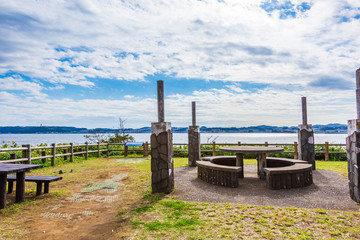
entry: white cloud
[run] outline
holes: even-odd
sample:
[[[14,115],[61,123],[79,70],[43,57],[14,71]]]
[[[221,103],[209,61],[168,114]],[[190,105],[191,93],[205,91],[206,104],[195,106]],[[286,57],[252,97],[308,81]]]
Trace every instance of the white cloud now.
[[[1,32],[9,36],[6,41],[15,48],[9,53],[10,58],[0,64],[0,72],[11,70],[21,72],[33,77],[45,78],[50,81],[83,85],[93,85],[86,78],[113,78],[121,80],[138,80],[157,72],[174,73],[179,77],[219,80],[287,83],[294,82],[305,84],[320,74],[335,72],[342,77],[356,68],[357,60],[353,57],[359,55],[359,41],[356,35],[360,27],[359,21],[354,21],[339,23],[338,15],[345,14],[354,15],[357,10],[343,10],[345,4],[357,4],[343,0],[329,1],[321,0],[312,2],[310,10],[296,18],[280,19],[277,14],[270,15],[259,7],[263,1],[227,1],[223,3],[216,1],[174,1],[168,2],[138,1],[110,1],[106,3],[95,1],[75,1],[71,2],[55,1],[44,3],[26,1],[21,4],[10,1],[2,3],[3,13],[15,22],[27,24],[28,28],[20,29],[6,25]],[[117,53],[130,52],[136,53],[137,57],[130,55],[123,58],[116,57]],[[84,46],[91,51],[72,51],[71,48]],[[72,58],[71,63],[58,61],[62,58]],[[66,49],[63,51],[54,51],[58,47]]]
[[[21,77],[19,76],[12,76],[14,77],[10,77],[0,78],[0,89],[4,90],[13,91],[20,91],[26,93],[26,95],[30,95],[30,96],[38,98],[42,98],[46,96],[47,95],[40,92],[44,88],[39,84],[34,82],[26,81]]]
[[[280,125],[296,124],[299,107],[298,102],[301,95],[309,96],[309,118],[317,116],[313,123],[327,123],[352,117],[352,95],[346,90],[336,91],[331,89],[339,79],[339,86],[354,81],[354,71],[359,67],[360,45],[360,20],[353,18],[360,13],[358,0],[327,0],[307,1],[312,8],[302,13],[298,10],[295,18],[280,19],[280,12],[274,11],[271,15],[259,6],[264,2],[260,0],[197,1],[191,0],[155,1],[150,0],[138,1],[95,0],[61,1],[1,1],[0,6],[0,75],[10,72],[52,83],[56,86],[77,85],[85,87],[96,87],[91,79],[100,78],[132,81],[144,80],[146,76],[160,73],[166,75],[172,74],[179,78],[221,80],[233,82],[251,82],[268,84],[270,88],[260,91],[252,92],[229,83],[229,88],[190,93],[186,96],[180,95],[171,96],[167,102],[168,118],[176,124],[187,125],[188,104],[193,100],[199,101],[199,117],[205,123],[214,124],[222,118],[227,118],[230,125],[253,125],[265,123],[271,118]],[[30,115],[36,109],[43,109],[33,120],[29,117],[28,122],[44,119],[56,122],[61,116],[65,119],[107,117],[122,115],[132,119],[152,119],[154,99],[134,99],[127,96],[122,100],[107,101],[103,100],[50,100],[41,92],[43,87],[37,82],[14,77],[0,78],[0,86],[3,91],[21,91],[25,93],[33,106],[24,111]],[[310,87],[317,83],[327,84],[326,77],[333,80],[327,88]],[[0,105],[16,115],[10,108],[17,105],[8,101]],[[18,97],[11,93],[1,92],[0,98],[11,99]],[[348,21],[340,22],[343,16],[349,17]],[[35,97],[47,99],[40,101],[29,98]],[[13,120],[8,117],[4,122],[10,124]],[[297,5],[304,1],[292,0]],[[56,108],[57,116],[51,113]],[[142,111],[133,111],[139,107]],[[24,103],[21,98],[16,101]]]

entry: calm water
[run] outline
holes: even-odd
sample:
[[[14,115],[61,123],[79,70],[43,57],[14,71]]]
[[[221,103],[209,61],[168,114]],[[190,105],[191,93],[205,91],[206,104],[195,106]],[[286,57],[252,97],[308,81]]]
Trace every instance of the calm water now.
[[[211,143],[214,139],[218,143],[236,143],[239,141],[242,143],[263,143],[266,141],[269,143],[292,143],[297,140],[297,133],[201,133],[201,143]],[[70,143],[79,144],[87,141],[83,134],[0,134],[0,143],[10,141],[14,141],[18,144],[27,144],[36,145],[41,143],[45,143],[49,144],[54,143]],[[315,143],[322,144],[326,142],[337,144],[345,144],[346,134],[315,134]],[[173,133],[173,143],[188,143],[188,137],[187,133]],[[150,142],[150,133],[133,133],[132,135],[138,143],[147,141]]]

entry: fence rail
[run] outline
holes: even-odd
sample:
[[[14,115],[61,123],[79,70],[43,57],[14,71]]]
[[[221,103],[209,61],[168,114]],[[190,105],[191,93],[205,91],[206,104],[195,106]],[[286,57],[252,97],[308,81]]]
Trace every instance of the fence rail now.
[[[68,145],[61,145],[51,144],[51,146],[39,146],[23,145],[18,148],[0,148],[0,154],[3,153],[10,152],[10,160],[2,160],[1,163],[7,163],[24,162],[30,164],[32,160],[41,160],[44,164],[49,158],[53,167],[55,164],[56,158],[62,157],[65,161],[70,157],[70,162],[73,162],[75,156],[81,155],[88,159],[89,154],[95,154],[99,158],[101,153],[105,153],[108,158],[110,152],[115,151],[123,152],[125,157],[128,156],[129,151],[138,152],[142,152],[144,156],[148,156],[151,150],[147,141],[142,145],[142,149],[129,147],[124,144],[116,143],[102,143],[90,144],[88,143],[75,145],[71,143]],[[221,143],[211,142],[213,143],[202,144],[201,153],[210,153],[214,156],[222,151],[217,149],[221,146],[287,146],[291,146],[294,151],[284,151],[284,153],[294,154],[294,158],[298,158],[298,143],[294,142],[293,144],[285,143],[272,143],[270,144],[267,142],[255,144],[250,144],[238,142],[239,143]],[[326,142],[323,144],[316,144],[316,146],[324,146],[324,151],[316,151],[315,154],[324,154],[324,160],[327,161],[332,154],[346,154],[346,151],[329,151],[329,146],[342,147],[346,146],[346,144],[330,144]],[[187,143],[174,143],[174,153],[185,153],[189,150],[181,148],[189,146]],[[22,151],[21,158],[16,158],[16,152]],[[36,150],[38,155],[40,151],[40,156],[32,156]]]

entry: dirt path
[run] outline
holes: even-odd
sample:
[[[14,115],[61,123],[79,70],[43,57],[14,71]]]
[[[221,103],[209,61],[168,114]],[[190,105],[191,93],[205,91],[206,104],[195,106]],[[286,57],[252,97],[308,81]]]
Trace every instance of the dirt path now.
[[[21,236],[14,236],[6,239],[50,239],[54,240],[61,239],[82,239],[86,240],[97,239],[108,239],[116,233],[122,225],[119,221],[118,213],[122,210],[128,208],[138,200],[133,184],[136,180],[137,174],[130,165],[118,164],[114,164],[114,160],[101,159],[105,163],[102,167],[84,166],[72,171],[71,169],[64,170],[63,180],[56,182],[50,184],[50,193],[35,197],[33,192],[26,191],[26,199],[33,199],[34,206],[27,206],[21,210],[24,214],[17,214],[14,223],[17,224],[16,228],[21,230]],[[12,193],[8,198],[12,203],[14,197]],[[66,191],[66,194],[56,194]],[[54,169],[59,172],[60,167]]]
[[[103,179],[82,189],[75,192],[72,196],[62,200],[58,203],[52,204],[33,214],[31,218],[27,221],[30,225],[31,232],[28,234],[33,239],[105,239],[109,238],[117,226],[116,221],[116,216],[119,206],[119,202],[123,202],[126,191],[121,186],[127,181],[120,179],[114,182],[113,177],[123,176],[124,179],[128,174],[125,173],[117,175],[112,175],[113,178]]]

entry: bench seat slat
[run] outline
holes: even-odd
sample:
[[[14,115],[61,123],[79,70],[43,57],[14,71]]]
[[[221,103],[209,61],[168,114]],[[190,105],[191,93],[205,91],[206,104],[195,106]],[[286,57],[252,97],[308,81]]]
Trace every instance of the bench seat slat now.
[[[301,163],[303,164],[296,164],[289,166],[273,168],[264,168],[264,170],[266,173],[267,174],[279,174],[294,173],[308,171],[312,169],[312,164],[305,164]]]
[[[36,176],[26,175],[25,177],[25,181],[34,182],[50,182],[57,181],[62,179],[62,177],[44,176]],[[16,175],[7,175],[7,179],[11,181],[16,181]]]

